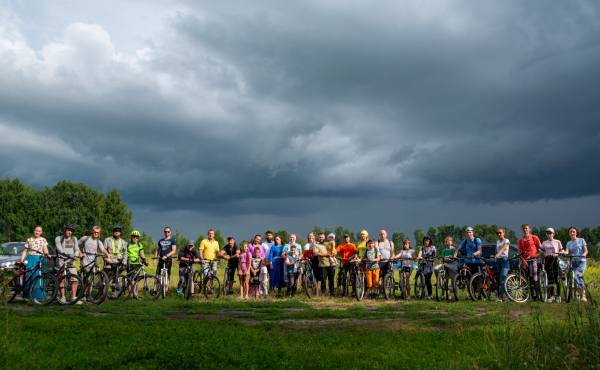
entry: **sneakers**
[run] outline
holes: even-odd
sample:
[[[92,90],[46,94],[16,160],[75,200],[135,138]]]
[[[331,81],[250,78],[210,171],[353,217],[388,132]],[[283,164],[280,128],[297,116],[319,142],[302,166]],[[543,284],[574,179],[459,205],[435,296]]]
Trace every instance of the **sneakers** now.
[[[503,299],[500,297],[498,297],[494,299],[494,302],[503,302]]]
[[[549,297],[547,300],[548,303],[550,303],[554,301],[555,297],[551,296],[553,297]]]
[[[84,304],[80,301],[78,301],[73,304],[77,305],[81,305]]]
[[[433,296],[429,296],[427,297],[425,298],[427,299],[433,299]]]
[[[561,303],[561,298],[560,296],[556,296],[554,300],[554,302],[559,303]]]
[[[61,297],[59,300],[60,303],[65,304],[66,304],[67,300],[66,302],[66,297]]]
[[[177,289],[176,293],[179,294],[183,293],[182,292],[182,290],[181,289]]]

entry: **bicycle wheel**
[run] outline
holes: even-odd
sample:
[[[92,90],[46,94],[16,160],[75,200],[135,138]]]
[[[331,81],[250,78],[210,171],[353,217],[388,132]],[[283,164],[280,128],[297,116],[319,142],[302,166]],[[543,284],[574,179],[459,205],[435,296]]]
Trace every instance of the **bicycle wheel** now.
[[[108,285],[108,291],[106,295],[107,299],[111,301],[124,301],[126,297],[127,293],[128,279],[125,275],[119,275],[112,278]]]
[[[45,306],[51,303],[56,297],[58,290],[58,282],[55,276],[49,273],[45,273],[41,276],[38,276],[34,278],[29,288],[29,292],[30,302],[37,305],[43,305]]]
[[[215,276],[209,276],[204,279],[203,286],[204,290],[204,294],[207,300],[215,300],[220,296],[221,286],[220,280]]]
[[[230,283],[229,274],[229,269],[227,268],[225,269],[224,278],[224,283],[222,288],[224,297],[229,295],[229,281]]]
[[[193,281],[196,282],[202,282],[204,279],[204,275],[202,271],[200,271],[196,270],[193,275]]]
[[[436,280],[436,300],[440,302],[444,300],[444,290],[447,289],[447,285],[446,280],[445,273],[444,271],[440,271],[437,279]]]
[[[78,275],[72,275],[68,277],[64,274],[61,280],[62,280],[64,287],[63,287],[66,300],[64,302],[57,298],[57,302],[62,305],[70,305],[74,304],[78,301],[83,297],[84,290],[84,286],[83,281]],[[72,297],[72,287],[76,284],[75,298]],[[59,290],[61,289],[59,286]]]
[[[2,275],[2,279],[0,281],[0,288],[1,296],[2,303],[8,303],[14,300],[18,292],[17,286],[18,284],[18,278],[13,271],[7,271]]]
[[[196,283],[191,273],[187,273],[189,274],[186,274],[186,280],[185,284],[183,288],[184,295],[184,299],[187,300],[191,299],[192,289]],[[193,291],[198,292],[198,289]]]
[[[124,287],[122,294],[122,302],[126,302],[128,300],[132,297],[133,297],[133,287],[134,283],[133,279],[135,275],[131,274],[125,276]]]
[[[314,298],[318,298],[319,291],[317,282],[312,271],[312,270],[306,273],[305,279],[305,283],[306,291],[308,298],[312,299]]]
[[[399,284],[400,294],[402,299],[406,299],[407,295],[407,291],[406,280],[405,272],[401,271],[399,275],[399,279],[398,286]]]
[[[355,296],[358,301],[360,301],[363,299],[365,291],[365,275],[363,271],[358,271],[355,277]]]
[[[395,283],[394,278],[393,271],[386,273],[383,283],[384,289],[384,293],[385,297],[387,300],[391,300],[395,298]]]
[[[414,298],[418,300],[418,299],[422,299],[425,295],[426,288],[425,283],[425,278],[423,273],[421,272],[417,272],[415,276],[414,287]]]
[[[147,275],[138,277],[135,282],[133,288],[133,295],[137,300],[144,301],[154,301],[159,297],[160,293],[160,282],[155,276],[151,275]]]
[[[162,271],[164,272],[161,272],[161,287],[160,292],[161,290],[161,296],[163,299],[166,298],[168,292],[169,284],[168,276],[166,271]]]
[[[522,303],[526,302],[529,298],[529,285],[526,277],[520,274],[512,272],[508,274],[505,280],[504,285],[504,289],[506,294],[511,301],[518,303]]]
[[[574,273],[571,269],[567,274],[566,285],[566,300],[568,304],[574,297]]]
[[[108,279],[108,274],[104,271],[98,271],[96,272],[92,272],[89,277],[90,289],[87,298],[91,303],[96,304],[101,304],[107,298],[108,294],[108,286],[109,288]]]
[[[344,297],[346,293],[346,279],[343,273],[342,272],[338,272],[338,274],[336,278],[336,296],[339,297]]]
[[[459,273],[454,276],[452,280],[452,288],[455,300],[456,301],[462,301],[468,299],[468,283],[467,279],[465,275]]]
[[[538,275],[538,279],[540,287],[540,297],[539,297],[542,302],[546,302],[548,299],[548,291],[549,289],[547,275],[546,271],[542,270],[540,270]]]
[[[476,272],[478,273],[473,274],[469,281],[468,288],[469,294],[472,300],[475,301],[488,300],[491,294],[492,286],[492,282],[490,278],[486,276],[481,272]]]

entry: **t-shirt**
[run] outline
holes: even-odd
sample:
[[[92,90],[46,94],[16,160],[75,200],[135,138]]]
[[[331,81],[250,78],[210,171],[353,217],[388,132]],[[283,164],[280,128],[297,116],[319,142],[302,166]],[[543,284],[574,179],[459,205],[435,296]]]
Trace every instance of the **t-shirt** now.
[[[294,255],[289,254],[286,260],[286,270],[288,274],[291,273],[296,273],[298,272],[299,264],[298,262],[299,258],[298,254]],[[293,261],[294,265],[288,266],[287,263],[292,263]]]
[[[287,244],[285,245],[284,246],[282,252],[286,252],[289,256],[291,253],[291,244]],[[299,254],[301,253],[301,245],[295,243],[292,245],[296,246],[296,253]]]
[[[436,250],[435,246],[430,246],[428,250],[426,252],[424,247],[421,247],[419,252],[424,260],[429,259],[430,259],[436,256]],[[433,272],[434,262],[435,261],[424,261],[425,263],[424,274],[429,274]]]
[[[518,249],[524,253],[522,257],[525,259],[532,257],[538,254],[538,249],[541,245],[540,239],[535,235],[529,235],[528,240],[523,237],[519,239],[518,244]]]
[[[270,251],[271,247],[276,243],[273,242],[263,242],[262,244],[265,255],[265,256],[269,256]]]
[[[83,236],[78,242],[84,255],[81,262],[85,266],[90,264],[95,260],[96,256],[85,254],[87,253],[96,254],[100,253],[102,248],[104,248],[103,244],[99,239],[93,240],[91,236]]]
[[[260,258],[252,258],[251,263],[252,268],[255,270],[260,270],[260,265],[263,259],[259,257]]]
[[[506,248],[503,253],[499,255],[498,252],[507,244],[511,245],[510,244],[510,240],[509,239],[505,239],[501,241],[499,240],[497,241],[496,252],[496,257],[504,257],[508,258],[509,254],[509,247],[506,247]]]
[[[449,249],[446,248],[441,251],[441,256],[444,257],[453,257],[455,252],[456,252],[456,247],[454,246]],[[458,269],[458,263],[455,259],[454,261],[447,263],[449,262],[444,262],[445,267],[446,267],[453,271],[457,271]]]
[[[32,238],[27,239],[26,243],[25,248],[28,249],[28,254],[31,255],[36,255],[38,256],[43,255],[44,251],[44,246],[47,246],[48,244],[45,238],[40,237],[39,239],[36,239],[32,237]]]
[[[163,257],[172,252],[174,246],[175,248],[176,246],[176,241],[172,238],[170,238],[166,239],[164,238],[158,241],[159,253],[159,257]]]
[[[370,260],[376,259],[377,257],[381,256],[381,252],[378,249],[374,248],[372,250],[366,249],[362,257],[367,259]],[[375,270],[379,269],[379,265],[378,261],[367,261],[365,264],[365,269],[368,270]]]
[[[80,252],[76,236],[72,236],[69,238],[64,238],[61,244],[61,240],[62,236],[58,236],[55,240],[55,245],[58,252],[66,254],[72,257],[75,256],[79,256]],[[67,260],[67,265],[72,267],[74,264],[74,260]]]
[[[380,250],[382,258],[381,261],[384,262],[388,262],[391,257],[391,242],[387,239],[385,243],[384,243],[380,241],[376,242],[379,247],[378,249]]]
[[[231,247],[228,242],[223,248],[223,252],[224,251],[226,255],[232,257],[229,261],[229,265],[233,267],[237,265],[239,261],[239,257],[234,257],[239,250],[240,252],[240,248],[235,241],[233,247]]]
[[[560,252],[563,251],[563,247],[560,240],[553,240],[551,241],[548,240],[544,241],[539,249],[546,255],[544,256],[551,256]]]
[[[574,241],[569,241],[567,244],[567,249],[569,250],[569,254],[572,255],[576,256],[580,256],[584,253],[585,249],[584,248],[587,244],[583,238],[579,238]]]
[[[406,250],[403,249],[401,252],[402,260],[402,267],[412,267],[413,261],[409,259],[412,259],[414,255],[414,249],[410,248],[412,249]]]
[[[179,262],[180,267],[186,267],[191,265],[193,261],[181,261],[181,258],[188,258],[199,259],[200,257],[198,250],[194,249],[193,247],[191,251],[187,249],[187,246],[185,246],[179,250],[178,257],[180,260],[180,264]]]
[[[313,245],[312,243],[308,243],[304,245],[304,258],[309,258],[313,253]]]
[[[364,255],[364,251],[367,249],[366,242],[359,242],[357,245],[358,255],[360,256]]]
[[[130,262],[130,264],[140,264],[141,262],[140,255],[144,253],[143,249],[143,245],[139,242],[135,243],[129,243],[127,247],[127,255]]]
[[[340,253],[342,258],[350,258],[355,254],[357,254],[358,250],[355,245],[356,244],[350,243],[346,244],[340,244],[336,249],[337,252]],[[352,264],[348,261],[344,260],[342,260],[342,264],[344,265],[348,265]]]
[[[316,242],[318,243],[314,243],[313,248],[313,252],[325,254],[328,253],[327,250],[327,244]],[[321,267],[329,267],[330,265],[330,261],[328,256],[320,256],[318,257],[319,261],[318,266]]]
[[[482,246],[482,241],[478,238],[474,238],[471,240],[465,239],[461,244],[461,249],[466,249],[467,253],[467,257],[468,256],[477,252],[478,252],[478,246]],[[469,263],[481,263],[481,259],[467,259],[466,262]]]
[[[261,267],[260,272],[259,281],[262,282],[267,282],[268,280],[268,273],[267,268],[268,267],[265,266]]]
[[[219,245],[217,241],[215,240],[211,241],[207,239],[203,239],[201,243],[199,249],[203,251],[203,258],[206,259],[212,260],[216,259],[216,254],[219,250]]]

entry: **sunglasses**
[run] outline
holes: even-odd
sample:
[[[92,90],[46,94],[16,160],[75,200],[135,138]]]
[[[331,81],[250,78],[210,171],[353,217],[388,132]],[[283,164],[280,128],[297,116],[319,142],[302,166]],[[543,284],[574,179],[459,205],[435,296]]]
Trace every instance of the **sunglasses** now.
[[[139,238],[139,236],[133,236],[130,238]]]
[[[498,235],[502,234],[502,232],[498,231],[495,233]]]

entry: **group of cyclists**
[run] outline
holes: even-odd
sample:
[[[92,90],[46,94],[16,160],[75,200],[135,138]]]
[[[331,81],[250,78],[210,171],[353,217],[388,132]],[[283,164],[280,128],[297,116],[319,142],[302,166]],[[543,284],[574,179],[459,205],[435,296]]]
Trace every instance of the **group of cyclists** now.
[[[499,227],[496,232],[498,238],[494,255],[482,256],[482,241],[475,236],[473,228],[466,228],[466,238],[458,245],[454,245],[451,237],[447,237],[439,252],[429,236],[425,236],[417,253],[409,239],[402,241],[402,248],[396,253],[393,241],[387,239],[387,231],[381,230],[377,239],[371,238],[366,230],[359,232],[360,239],[355,245],[347,234],[342,236],[343,243],[336,245],[334,234],[309,232],[305,245],[296,244],[297,237],[292,233],[286,241],[271,231],[266,231],[264,242],[261,235],[255,235],[251,242],[244,241],[239,246],[231,235],[222,248],[215,238],[215,232],[212,228],[197,249],[193,240],[180,247],[171,236],[171,229],[167,226],[154,254],[155,276],[146,277],[144,266],[148,266],[143,246],[139,241],[140,233],[133,230],[128,241],[122,238],[122,227],[116,224],[112,229],[112,235],[103,241],[99,239],[101,227],[93,227],[90,235],[77,238],[73,235],[76,226],[67,224],[63,235],[56,237],[55,242],[59,270],[64,271],[68,278],[59,280],[56,298],[60,303],[82,304],[87,298],[95,304],[92,292],[94,288],[93,281],[104,279],[104,283],[113,287],[98,294],[120,295],[121,281],[126,292],[138,295],[141,289],[151,296],[159,294],[160,281],[165,286],[164,295],[168,294],[172,264],[175,254],[179,262],[179,277],[176,294],[181,294],[189,287],[187,298],[194,298],[192,279],[195,263],[201,266],[198,270],[204,275],[216,276],[219,258],[227,261],[223,290],[225,295],[233,294],[233,282],[239,278],[240,300],[251,296],[268,298],[269,294],[283,294],[282,289],[286,287],[285,296],[294,298],[301,289],[311,296],[321,294],[340,295],[340,281],[350,283],[342,284],[341,293],[346,294],[351,286],[355,292],[362,287],[367,291],[367,299],[390,298],[386,291],[390,275],[393,290],[397,286],[402,288],[404,298],[411,299],[410,276],[417,269],[414,298],[433,299],[432,275],[436,274],[437,286],[447,275],[448,287],[455,292],[467,283],[465,271],[476,281],[473,290],[469,289],[469,297],[473,299],[483,289],[489,289],[485,279],[486,259],[495,259],[497,269],[494,301],[505,301],[506,284],[510,268],[510,259],[520,259],[520,269],[531,287],[533,299],[542,297],[541,290],[550,285],[550,297],[543,300],[561,302],[559,256],[570,257],[570,268],[573,273],[573,285],[581,300],[586,301],[584,277],[588,248],[576,227],[569,227],[570,240],[564,249],[551,227],[546,230],[547,239],[542,243],[538,237],[532,234],[529,224],[522,225],[523,236],[518,240],[518,254],[509,258],[510,241],[505,237],[505,228]],[[28,239],[17,266],[23,270],[30,266],[40,266],[43,273],[45,267],[44,256],[48,257],[48,242],[42,237],[43,229],[38,225],[34,230],[34,236]],[[129,281],[130,287],[126,288],[127,278],[119,280],[114,273],[120,269],[135,276],[131,279],[145,279],[139,284]],[[87,284],[78,276],[75,259],[80,259],[80,273],[92,275],[92,283]],[[547,275],[547,281],[538,279],[540,265]],[[105,261],[101,269],[96,263],[98,256]],[[29,289],[23,287],[23,297],[28,298]],[[399,271],[399,283],[395,282],[394,271]],[[96,278],[98,268],[105,271]]]

